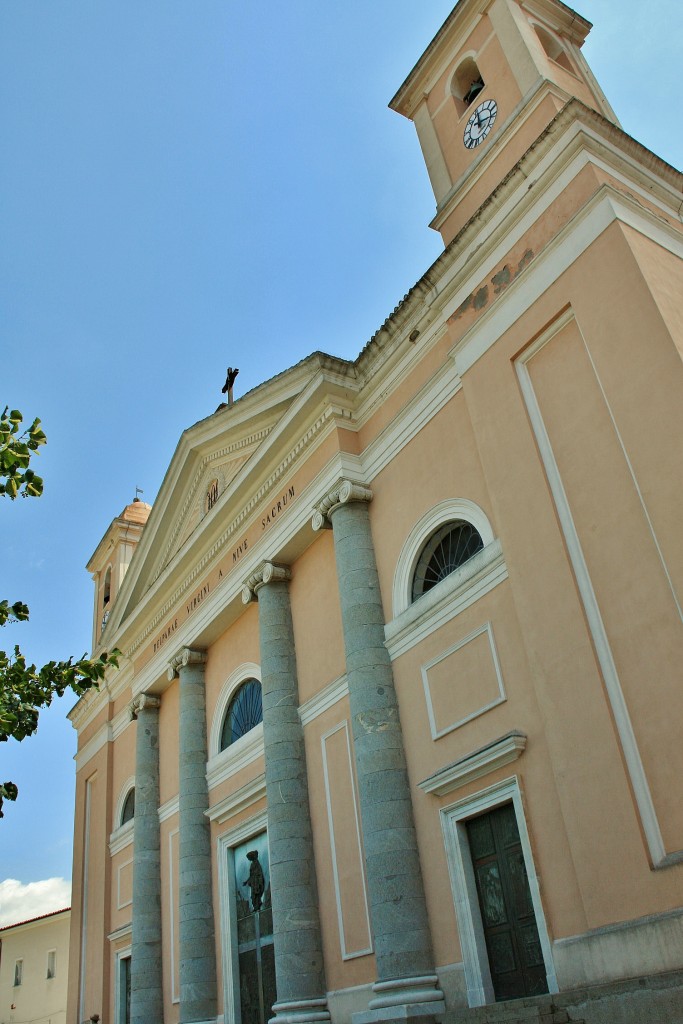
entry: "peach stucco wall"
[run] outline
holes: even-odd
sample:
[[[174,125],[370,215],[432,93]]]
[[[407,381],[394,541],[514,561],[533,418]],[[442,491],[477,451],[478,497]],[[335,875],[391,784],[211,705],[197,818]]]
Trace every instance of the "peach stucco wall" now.
[[[269,440],[253,476],[258,502],[245,513],[239,537],[206,556],[225,524],[217,519],[185,524],[182,545],[150,597],[149,620],[129,623],[134,654],[133,689],[144,671],[162,697],[159,722],[163,952],[166,1021],[178,1020],[178,762],[179,684],[166,678],[165,663],[178,645],[174,628],[160,645],[160,636],[176,616],[185,639],[201,617],[190,596],[207,583],[212,597],[230,594],[196,641],[206,649],[206,734],[215,737],[231,686],[260,663],[258,603],[242,606],[238,585],[261,558],[287,562],[308,772],[311,819],[328,990],[337,991],[368,985],[376,978],[370,933],[338,584],[332,530],[313,534],[302,496],[351,465],[372,491],[369,513],[384,613],[392,635],[394,579],[408,535],[438,502],[463,498],[481,508],[502,551],[504,570],[493,584],[395,652],[393,664],[436,964],[444,968],[462,959],[441,811],[499,781],[517,777],[550,942],[679,907],[683,864],[656,871],[626,748],[630,742],[637,750],[665,852],[673,857],[683,848],[681,697],[683,540],[680,522],[681,438],[683,434],[683,270],[672,250],[615,221],[585,246],[577,228],[589,203],[627,191],[618,179],[589,161],[551,202],[548,192],[532,199],[547,206],[494,261],[474,252],[471,268],[457,268],[453,249],[443,258],[468,294],[442,313],[435,274],[426,287],[424,330],[399,341],[403,308],[371,353],[348,371],[349,388],[342,400],[339,380],[295,423],[279,448]],[[132,843],[110,857],[108,846],[118,799],[134,771],[136,723],[105,732],[132,697],[130,687],[83,719],[78,735],[81,760],[101,736],[108,740],[78,769],[70,1006],[113,1019],[113,956],[129,942]],[[487,15],[452,59],[440,68],[426,100],[452,180],[461,177],[478,154],[466,153],[449,81],[463,54],[472,48],[500,107],[492,141],[522,95]],[[263,753],[254,732],[226,751],[209,750],[209,812],[214,852],[264,828]],[[560,86],[591,102],[589,88],[545,59],[538,46],[534,58],[550,77],[499,157],[480,161],[443,229],[447,240],[460,230],[565,102]],[[515,729],[525,734],[527,747],[518,759],[439,797],[419,788],[424,779]],[[225,871],[215,856],[212,874],[221,1012],[223,1005]],[[310,423],[337,401],[343,408],[314,441]],[[568,270],[557,255],[559,231],[574,245]],[[419,429],[411,419],[417,396],[431,415]],[[632,729],[631,741],[615,708],[616,687]],[[649,224],[657,208],[655,195],[642,203]],[[437,412],[444,379],[453,391]],[[676,221],[660,219],[657,231],[671,231]],[[83,925],[85,960],[78,968]],[[292,486],[292,502],[276,502]],[[480,342],[478,359],[463,359]]]

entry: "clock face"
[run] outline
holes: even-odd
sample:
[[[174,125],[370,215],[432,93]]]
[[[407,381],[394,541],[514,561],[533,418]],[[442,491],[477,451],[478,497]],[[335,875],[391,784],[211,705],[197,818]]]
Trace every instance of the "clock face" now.
[[[495,121],[497,114],[497,103],[491,99],[480,103],[470,116],[467,122],[463,137],[465,148],[472,149],[480,145],[488,135]]]

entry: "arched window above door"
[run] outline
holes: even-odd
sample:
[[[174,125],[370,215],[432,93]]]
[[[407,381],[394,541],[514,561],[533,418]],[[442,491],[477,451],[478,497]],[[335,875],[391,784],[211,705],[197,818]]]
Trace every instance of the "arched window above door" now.
[[[225,713],[221,729],[219,750],[223,751],[262,722],[263,718],[262,693],[261,683],[256,678],[249,678],[239,685],[231,698]]]

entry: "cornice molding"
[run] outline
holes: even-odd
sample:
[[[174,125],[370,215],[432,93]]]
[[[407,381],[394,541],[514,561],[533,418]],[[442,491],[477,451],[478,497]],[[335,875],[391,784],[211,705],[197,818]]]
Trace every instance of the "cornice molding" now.
[[[115,930],[107,935],[107,939],[112,942],[115,942],[132,937],[132,922],[131,922]]]
[[[373,496],[372,491],[363,485],[347,479],[343,479],[317,503],[312,520],[312,527],[315,532],[322,529],[331,527],[331,517],[335,510],[342,505],[354,502],[370,502]]]
[[[347,675],[345,675],[330,683],[322,690],[300,706],[299,713],[301,724],[305,727],[349,694]]]
[[[466,755],[455,762],[444,767],[417,785],[426,793],[442,796],[452,792],[483,776],[517,760],[526,748],[527,736],[519,730],[513,730],[489,744]]]
[[[266,798],[265,773],[261,773],[255,779],[251,780],[216,804],[210,807],[205,813],[209,820],[218,824],[222,824],[231,818],[240,813],[258,801]]]
[[[178,646],[194,646],[219,615],[237,617],[242,609],[241,598],[242,581],[262,563],[264,551],[280,552],[298,535],[305,532],[311,542],[310,527],[311,510],[320,494],[326,492],[342,477],[351,476],[362,479],[362,469],[358,456],[338,451],[304,489],[290,515],[275,523],[266,540],[255,545],[244,560],[242,579],[235,573],[230,574],[210,595],[201,605],[195,614],[180,626],[177,636]],[[166,679],[167,658],[163,649],[149,660],[141,669],[134,682],[133,688],[135,692],[142,692],[156,687],[157,683]]]
[[[393,661],[467,608],[508,578],[500,541],[495,540],[471,558],[461,567],[447,576],[385,626],[385,644]]]
[[[110,855],[114,856],[133,844],[134,840],[134,819],[132,819],[110,833],[109,846]]]
[[[107,722],[102,725],[93,736],[75,755],[76,771],[80,771],[107,743],[111,741],[111,723]]]
[[[179,813],[179,795],[177,794],[159,807],[158,814],[159,822],[162,823],[168,820]]]
[[[206,771],[207,784],[210,791],[233,776],[246,767],[264,756],[263,724],[261,723],[225,750],[218,753],[207,762]]]

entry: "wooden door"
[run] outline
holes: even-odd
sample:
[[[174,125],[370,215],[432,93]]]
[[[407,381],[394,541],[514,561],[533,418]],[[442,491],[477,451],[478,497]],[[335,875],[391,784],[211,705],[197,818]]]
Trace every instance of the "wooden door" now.
[[[473,864],[491,974],[496,1001],[546,993],[548,989],[546,973],[514,808],[511,803],[467,822],[467,832]]]

